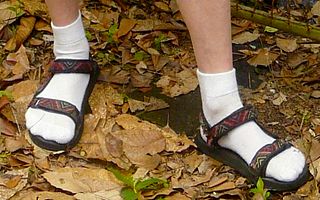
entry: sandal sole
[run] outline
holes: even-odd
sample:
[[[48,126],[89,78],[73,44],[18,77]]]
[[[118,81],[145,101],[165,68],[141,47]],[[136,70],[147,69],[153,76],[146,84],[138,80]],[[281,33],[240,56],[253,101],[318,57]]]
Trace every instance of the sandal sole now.
[[[239,155],[232,151],[225,148],[218,147],[216,148],[212,148],[208,147],[207,143],[202,139],[201,134],[197,134],[195,139],[195,143],[198,147],[199,151],[207,155],[220,162],[233,168],[237,171],[244,177],[245,177],[252,183],[256,184],[259,177],[248,165]],[[263,181],[266,188],[273,191],[289,191],[294,190],[306,183],[311,176],[310,175],[307,165],[306,164],[302,172],[299,176],[295,181],[287,182],[283,182],[272,178],[266,177],[261,177]]]

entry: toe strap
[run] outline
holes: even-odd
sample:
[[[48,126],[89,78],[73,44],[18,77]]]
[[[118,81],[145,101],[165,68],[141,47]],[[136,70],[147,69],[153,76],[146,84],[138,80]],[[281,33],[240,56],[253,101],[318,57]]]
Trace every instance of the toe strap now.
[[[291,147],[292,145],[288,143],[283,140],[277,139],[279,140],[275,140],[272,144],[268,144],[259,149],[252,160],[250,164],[251,168],[252,168],[261,176],[265,176],[265,172],[268,164],[271,159],[283,151]]]
[[[79,120],[79,112],[77,108],[72,104],[65,101],[53,99],[46,98],[42,98],[38,97],[39,98],[35,98],[30,102],[29,107],[34,108],[42,109],[47,111],[56,113],[63,114],[70,117],[75,123],[76,125]]]

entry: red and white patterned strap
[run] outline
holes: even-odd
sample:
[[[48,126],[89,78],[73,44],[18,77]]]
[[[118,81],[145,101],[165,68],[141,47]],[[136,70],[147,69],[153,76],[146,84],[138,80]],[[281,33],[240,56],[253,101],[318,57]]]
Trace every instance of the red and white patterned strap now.
[[[79,112],[77,108],[73,105],[65,101],[53,99],[43,98],[35,98],[30,102],[29,107],[34,108],[42,109],[47,111],[56,113],[63,114],[69,117],[77,124],[79,120]]]
[[[264,176],[266,168],[269,162],[272,158],[280,153],[285,150],[291,147],[292,145],[283,140],[277,139],[272,144],[268,144],[264,146],[260,149],[257,152],[251,162],[250,165],[254,170],[258,172],[259,175]]]
[[[85,73],[89,74],[89,73],[93,72],[93,62],[90,60],[76,60],[62,59],[60,60],[56,60],[51,63],[51,66],[49,70],[52,73]]]
[[[210,128],[203,115],[200,119],[200,122],[205,134],[207,137],[207,144],[210,145],[216,144],[218,140],[222,137],[226,135],[232,130],[237,127],[249,121],[255,120],[256,116],[256,115],[251,106],[247,106],[241,108],[230,115],[224,119],[214,126]]]

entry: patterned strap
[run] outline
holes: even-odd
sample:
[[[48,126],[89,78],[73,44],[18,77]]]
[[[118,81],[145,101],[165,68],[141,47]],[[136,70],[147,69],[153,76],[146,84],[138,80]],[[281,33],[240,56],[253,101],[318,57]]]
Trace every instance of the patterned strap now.
[[[268,144],[259,149],[254,157],[251,162],[250,165],[259,175],[264,176],[264,175],[267,165],[272,158],[280,153],[286,149],[290,148],[292,145],[288,143],[283,140],[275,140],[272,144]]]
[[[49,70],[52,73],[89,73],[93,72],[93,62],[90,60],[74,60],[64,59],[61,59],[53,61]]]
[[[204,131],[204,133],[207,137],[207,141],[208,145],[216,144],[219,139],[230,132],[230,131],[239,126],[247,122],[255,119],[256,117],[255,113],[252,108],[252,106],[247,106],[241,108],[230,115],[226,118],[224,119],[214,126],[210,128],[204,117],[200,121],[201,125],[202,123],[202,128]]]
[[[60,100],[51,99],[45,98],[41,98],[37,97],[39,98],[35,98],[30,102],[29,107],[42,109],[48,111],[56,113],[63,114],[70,117],[75,123],[76,124],[78,123],[79,119],[79,112],[77,108],[73,105],[67,102]]]

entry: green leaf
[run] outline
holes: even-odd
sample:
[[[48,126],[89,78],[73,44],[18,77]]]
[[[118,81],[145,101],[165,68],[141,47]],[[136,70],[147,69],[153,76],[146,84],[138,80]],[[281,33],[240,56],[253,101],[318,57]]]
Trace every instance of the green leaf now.
[[[260,176],[257,182],[257,188],[259,191],[263,191],[264,189],[264,183],[261,177]]]
[[[136,200],[138,199],[138,195],[134,192],[132,188],[126,187],[127,188],[123,188],[120,193],[120,196],[125,200]]]
[[[4,96],[8,97],[9,100],[13,100],[13,96],[11,92],[0,90],[0,97]]]
[[[130,175],[125,175],[118,170],[114,168],[110,167],[109,166],[108,170],[113,173],[116,178],[120,181],[127,185],[128,186],[132,188],[134,188],[135,182],[132,176]]]
[[[264,30],[265,32],[274,33],[278,31],[278,30],[279,29],[275,28],[269,26],[266,26]]]
[[[164,187],[164,184],[168,182],[167,181],[156,178],[150,178],[142,181],[138,181],[135,186],[135,190],[138,191],[142,190],[157,189]]]
[[[134,56],[135,60],[139,61],[143,61],[145,57],[147,57],[146,53],[143,51],[139,51],[135,53]]]

